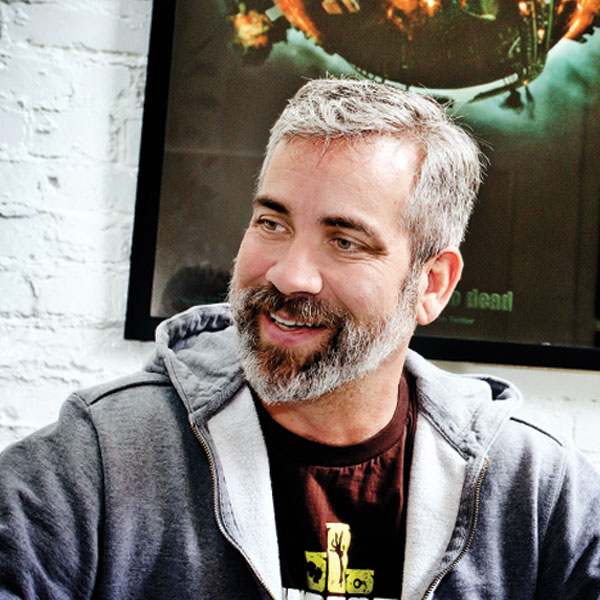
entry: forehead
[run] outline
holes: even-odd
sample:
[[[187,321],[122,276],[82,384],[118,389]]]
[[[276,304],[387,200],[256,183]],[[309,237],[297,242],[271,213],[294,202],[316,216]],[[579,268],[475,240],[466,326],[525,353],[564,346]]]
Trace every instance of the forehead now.
[[[274,150],[266,170],[267,171],[276,159],[280,160],[284,156],[294,159],[312,160],[320,166],[329,166],[340,158],[351,168],[355,168],[357,164],[368,164],[372,167],[383,166],[391,166],[394,162],[396,167],[402,168],[402,164],[398,163],[398,157],[403,164],[411,154],[416,168],[420,153],[418,144],[409,138],[386,135],[371,134],[361,137],[357,137],[326,139],[317,138],[311,139],[298,137],[280,141]]]
[[[412,189],[420,160],[418,146],[411,140],[372,135],[358,140],[306,140],[297,138],[290,141],[282,142],[275,148],[258,189],[258,195],[268,195],[280,200],[303,200],[307,210],[311,204],[316,208],[334,203],[354,205],[354,209],[393,208],[399,212]]]

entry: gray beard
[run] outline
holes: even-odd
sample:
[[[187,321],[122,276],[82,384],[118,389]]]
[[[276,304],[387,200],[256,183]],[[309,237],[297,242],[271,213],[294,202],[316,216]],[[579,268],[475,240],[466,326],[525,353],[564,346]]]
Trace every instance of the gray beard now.
[[[248,382],[265,404],[279,404],[313,400],[371,372],[412,336],[416,325],[416,309],[418,297],[418,276],[411,271],[403,283],[394,312],[387,318],[365,323],[357,323],[353,317],[341,308],[331,309],[321,302],[310,297],[285,298],[272,286],[256,287],[239,290],[229,289],[229,299],[238,334],[240,361]],[[333,333],[321,348],[301,359],[293,351],[283,350],[260,340],[258,330],[258,317],[260,313],[278,310],[285,307],[291,318],[327,326]]]

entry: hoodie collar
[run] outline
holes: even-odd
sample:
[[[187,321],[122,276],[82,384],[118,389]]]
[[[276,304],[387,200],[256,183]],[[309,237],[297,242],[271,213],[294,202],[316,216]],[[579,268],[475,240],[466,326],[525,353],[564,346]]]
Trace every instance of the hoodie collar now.
[[[508,381],[483,375],[460,375],[441,370],[415,352],[409,351],[404,367],[415,377],[418,399],[419,411],[465,459],[486,453],[504,422],[513,415],[522,403],[522,396],[518,389]]]

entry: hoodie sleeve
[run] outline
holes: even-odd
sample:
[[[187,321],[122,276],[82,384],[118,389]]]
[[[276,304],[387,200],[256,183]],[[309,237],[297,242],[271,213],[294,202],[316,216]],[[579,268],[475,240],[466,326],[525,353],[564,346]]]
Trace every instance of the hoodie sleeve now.
[[[566,451],[567,455],[562,485],[558,492],[554,508],[541,549],[538,587],[536,598],[558,598],[565,600],[600,599],[600,473],[578,452]]]
[[[39,431],[6,449],[0,456],[0,600],[19,598],[24,600],[46,598],[57,600],[72,598],[82,599],[91,597],[97,568],[99,530],[101,521],[102,477],[100,454],[95,430],[84,403],[74,394],[62,407],[58,422]]]

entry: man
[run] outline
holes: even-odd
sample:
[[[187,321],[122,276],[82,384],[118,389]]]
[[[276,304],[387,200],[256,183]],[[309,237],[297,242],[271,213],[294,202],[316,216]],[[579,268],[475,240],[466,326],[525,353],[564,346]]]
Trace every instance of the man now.
[[[161,324],[155,354],[141,374],[73,395],[64,406],[58,423],[9,448],[0,461],[0,598],[216,598],[220,599],[421,598],[455,599],[600,598],[600,527],[597,516],[600,482],[591,465],[551,436],[513,417],[521,397],[509,383],[484,377],[461,377],[442,372],[407,348],[416,323],[427,325],[441,313],[462,273],[459,248],[479,182],[480,160],[476,144],[429,99],[372,82],[333,79],[306,83],[273,128],[253,203],[253,215],[236,260],[230,291],[230,305],[199,306]]]

